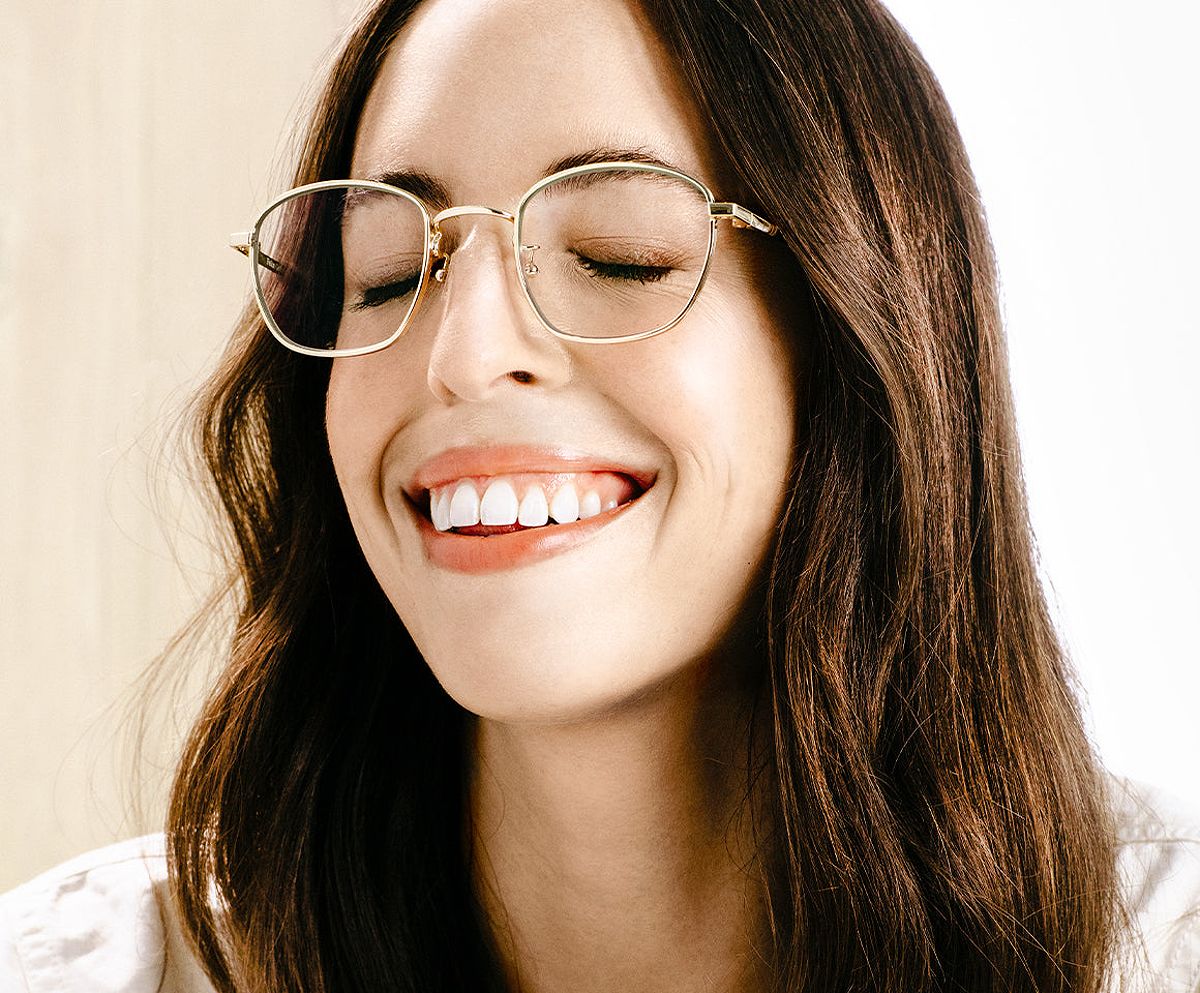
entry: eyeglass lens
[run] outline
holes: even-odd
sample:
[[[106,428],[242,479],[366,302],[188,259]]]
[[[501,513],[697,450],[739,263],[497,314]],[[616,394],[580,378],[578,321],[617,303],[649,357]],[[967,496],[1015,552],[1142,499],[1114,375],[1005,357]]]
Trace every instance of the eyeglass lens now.
[[[576,174],[550,183],[529,198],[519,219],[520,264],[527,293],[544,320],[561,332],[591,338],[619,337],[654,330],[676,320],[694,296],[708,260],[711,232],[706,196],[687,180],[651,172],[613,169]],[[278,205],[259,224],[256,272],[264,300],[280,332],[299,345],[338,351],[376,344],[390,338],[412,314],[426,259],[426,219],[417,203],[397,193],[350,185],[298,195]]]

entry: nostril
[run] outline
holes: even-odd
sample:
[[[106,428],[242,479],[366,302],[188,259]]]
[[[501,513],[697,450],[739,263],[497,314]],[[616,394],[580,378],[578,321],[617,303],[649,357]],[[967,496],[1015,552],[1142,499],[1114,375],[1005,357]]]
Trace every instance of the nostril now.
[[[534,377],[532,373],[522,370],[516,370],[509,373],[511,378],[520,383],[529,383],[533,381]]]

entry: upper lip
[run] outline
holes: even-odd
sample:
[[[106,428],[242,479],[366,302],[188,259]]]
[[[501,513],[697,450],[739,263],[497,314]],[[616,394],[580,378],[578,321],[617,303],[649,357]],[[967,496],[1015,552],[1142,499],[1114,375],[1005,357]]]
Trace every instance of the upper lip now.
[[[403,487],[410,498],[417,500],[433,488],[464,477],[540,472],[557,473],[607,471],[621,473],[629,477],[644,491],[652,485],[656,476],[656,470],[626,464],[618,458],[589,453],[566,446],[547,446],[519,444],[459,445],[443,450],[420,464]]]

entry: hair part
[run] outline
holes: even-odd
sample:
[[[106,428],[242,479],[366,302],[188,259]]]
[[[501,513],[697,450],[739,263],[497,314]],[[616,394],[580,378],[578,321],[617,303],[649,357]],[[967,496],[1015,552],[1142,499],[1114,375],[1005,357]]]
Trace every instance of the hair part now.
[[[1105,789],[1038,580],[1021,478],[991,245],[966,155],[944,96],[910,39],[874,0],[808,2],[643,0],[642,6],[705,117],[748,202],[779,224],[794,259],[795,293],[811,297],[812,325],[803,329],[809,374],[797,415],[802,428],[767,589],[766,688],[774,717],[772,836],[765,840],[777,991],[874,990],[1098,993],[1113,961],[1118,914],[1114,837]],[[324,443],[323,398],[329,367],[278,348],[251,306],[197,410],[200,444],[235,540],[240,612],[230,660],[186,746],[173,791],[168,826],[173,892],[207,973],[221,993],[333,993],[340,990],[503,990],[495,949],[471,886],[462,751],[463,713],[439,687],[372,575],[352,534]],[[301,153],[295,184],[347,176],[359,113],[390,45],[416,3],[381,2],[365,13],[336,57]]]

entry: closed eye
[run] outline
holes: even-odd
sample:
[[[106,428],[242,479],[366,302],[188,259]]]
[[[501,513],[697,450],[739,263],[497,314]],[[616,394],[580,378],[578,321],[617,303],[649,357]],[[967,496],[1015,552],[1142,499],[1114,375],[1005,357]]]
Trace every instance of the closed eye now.
[[[634,282],[642,284],[658,282],[666,277],[673,271],[673,267],[662,265],[643,265],[628,263],[601,262],[576,253],[579,267],[588,273],[593,278],[616,282]]]
[[[400,280],[374,287],[370,287],[362,291],[361,299],[349,305],[347,309],[351,311],[361,311],[380,306],[393,300],[401,298],[415,291],[419,283],[419,275],[406,279]]]

